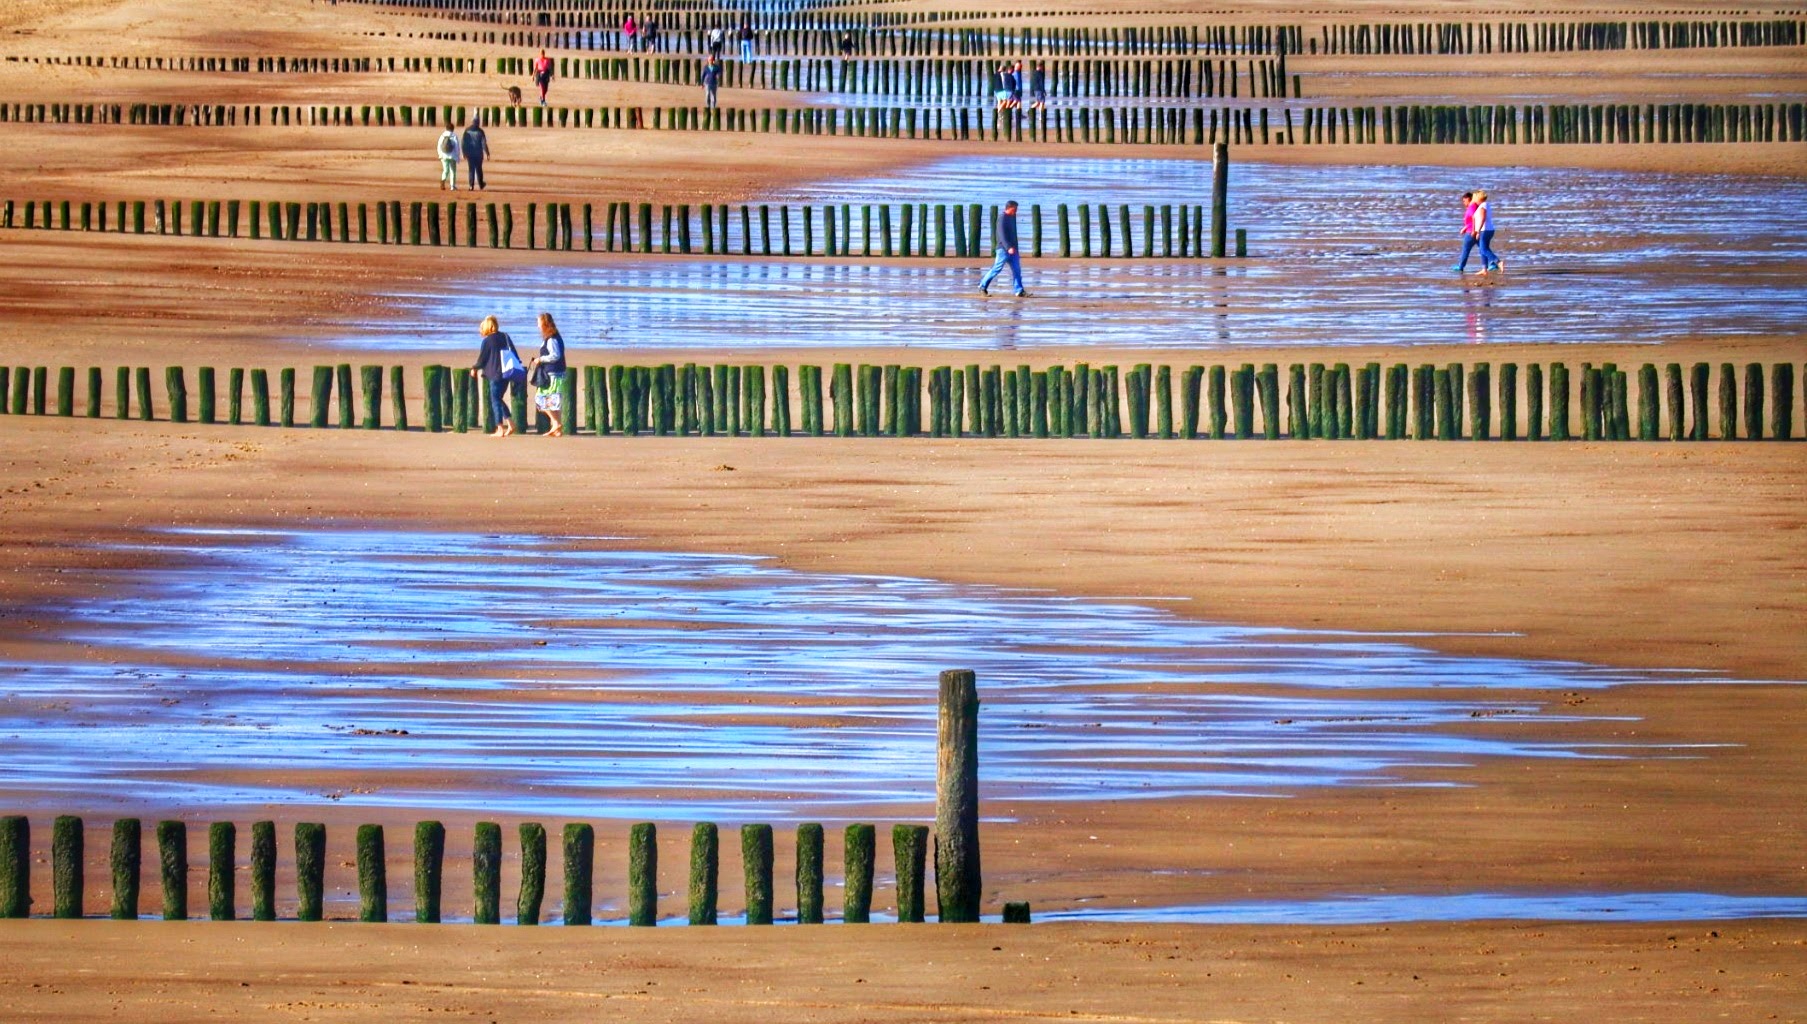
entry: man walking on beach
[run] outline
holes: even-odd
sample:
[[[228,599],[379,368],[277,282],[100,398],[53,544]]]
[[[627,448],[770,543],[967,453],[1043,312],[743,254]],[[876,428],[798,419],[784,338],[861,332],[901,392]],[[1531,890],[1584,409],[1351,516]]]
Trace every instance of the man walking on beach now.
[[[721,61],[712,55],[706,60],[702,73],[702,79],[706,94],[705,109],[718,109],[718,91],[722,69]]]
[[[998,223],[998,245],[995,262],[982,279],[979,289],[985,294],[989,295],[989,287],[1006,266],[1011,270],[1016,297],[1023,297],[1027,295],[1021,275],[1017,222],[1018,203],[1009,200],[1005,205]]]
[[[481,126],[479,118],[474,115],[470,124],[464,132],[461,141],[461,150],[466,163],[469,187],[474,190],[487,189],[482,166],[490,154],[486,134]]]

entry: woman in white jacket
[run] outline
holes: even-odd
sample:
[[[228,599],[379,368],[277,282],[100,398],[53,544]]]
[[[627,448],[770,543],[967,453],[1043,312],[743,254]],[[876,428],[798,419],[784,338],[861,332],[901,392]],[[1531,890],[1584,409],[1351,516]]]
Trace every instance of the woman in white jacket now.
[[[442,190],[456,190],[456,168],[459,151],[459,141],[449,124],[439,139],[435,148],[441,164],[440,186]]]

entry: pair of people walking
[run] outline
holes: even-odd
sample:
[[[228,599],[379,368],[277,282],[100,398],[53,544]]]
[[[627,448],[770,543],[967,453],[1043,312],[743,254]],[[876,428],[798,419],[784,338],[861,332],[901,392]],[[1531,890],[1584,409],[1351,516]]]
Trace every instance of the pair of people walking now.
[[[490,154],[487,137],[478,117],[474,117],[460,138],[449,125],[436,142],[436,154],[440,161],[440,189],[456,191],[456,167],[461,155],[467,167],[468,187],[473,190],[487,189],[483,167]]]
[[[1492,207],[1486,190],[1463,192],[1461,199],[1464,207],[1461,256],[1453,269],[1459,274],[1465,272],[1471,254],[1478,248],[1482,264],[1481,274],[1499,271],[1503,264],[1490,246],[1496,230]]]
[[[482,344],[470,374],[485,379],[495,427],[491,437],[504,437],[516,432],[509,404],[510,392],[523,393],[525,388],[533,387],[536,408],[550,420],[551,428],[546,436],[555,437],[563,435],[562,386],[567,360],[564,342],[551,315],[541,312],[538,321],[542,342],[537,355],[524,364],[511,338],[500,330],[496,316],[485,317],[479,326]]]

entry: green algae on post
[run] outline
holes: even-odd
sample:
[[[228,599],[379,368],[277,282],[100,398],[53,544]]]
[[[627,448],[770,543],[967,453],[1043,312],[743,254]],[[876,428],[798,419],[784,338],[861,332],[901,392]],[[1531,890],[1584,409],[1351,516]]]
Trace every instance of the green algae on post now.
[[[875,861],[876,831],[872,824],[853,824],[846,827],[844,835],[844,878],[843,923],[868,923],[870,919]]]
[[[274,821],[262,820],[252,824],[251,861],[252,907],[253,921],[274,921],[276,917],[275,909],[276,833]]]
[[[113,894],[110,917],[116,920],[137,920],[139,913],[141,858],[141,822],[135,818],[115,820],[112,830],[112,840],[109,857],[113,886]]]
[[[653,823],[641,822],[630,827],[628,847],[629,853],[628,874],[629,926],[649,927],[657,924],[657,829]]]
[[[820,924],[824,921],[823,907],[824,829],[819,823],[803,823],[797,828],[795,875],[799,924]]]
[[[322,921],[323,914],[326,828],[324,824],[303,822],[295,826],[296,869],[297,879],[297,919],[304,922]]]
[[[212,921],[228,921],[236,918],[236,880],[235,876],[236,826],[230,822],[214,822],[209,825],[209,916]]]
[[[163,894],[163,919],[168,920],[185,920],[187,916],[187,875],[188,869],[186,824],[175,820],[163,820],[158,823],[156,830],[158,840]]]
[[[893,826],[892,832],[897,899],[897,918],[900,923],[920,923],[924,921],[926,908],[925,891],[927,852],[929,828],[920,825],[898,824]]]
[[[719,834],[717,824],[709,822],[699,822],[694,825],[692,831],[688,901],[688,924],[703,926],[717,924],[719,889]]]
[[[54,819],[52,829],[52,870],[53,916],[57,918],[78,918],[82,916],[84,888],[84,836],[82,818],[62,814]]]
[[[493,822],[477,822],[474,829],[472,853],[473,903],[473,921],[477,924],[500,924],[500,864],[502,856],[500,825]]]
[[[0,816],[0,918],[24,918],[30,915],[30,828],[28,818],[18,815]]]
[[[517,899],[517,925],[535,926],[539,924],[544,893],[547,856],[546,830],[542,824],[533,822],[520,823],[518,830],[521,852],[521,869],[520,886]]]
[[[562,920],[565,925],[589,925],[592,921],[593,870],[594,864],[594,827],[585,823],[569,823],[564,826],[562,837],[563,869],[563,897]]]
[[[746,905],[746,924],[751,925],[768,925],[773,923],[773,871],[774,849],[772,827],[768,824],[746,824],[741,828],[741,843]]]
[[[445,828],[440,821],[423,821],[416,824],[414,836],[414,883],[417,923],[438,923],[441,915],[442,874],[445,840]]]
[[[363,824],[356,829],[356,865],[359,883],[360,908],[359,922],[378,923],[387,921],[388,892],[386,874],[386,858],[383,826],[376,824]]]

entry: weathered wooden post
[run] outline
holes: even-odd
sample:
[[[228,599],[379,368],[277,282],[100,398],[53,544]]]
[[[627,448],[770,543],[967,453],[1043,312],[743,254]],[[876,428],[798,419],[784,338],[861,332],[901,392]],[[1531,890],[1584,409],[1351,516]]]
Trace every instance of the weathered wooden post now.
[[[1222,142],[1213,144],[1213,164],[1211,229],[1211,257],[1224,258],[1226,254],[1227,226],[1227,193],[1229,166],[1228,144]]]
[[[500,871],[502,855],[502,838],[499,823],[479,821],[474,827],[472,854],[473,906],[473,922],[477,924],[500,924]]]
[[[326,828],[323,823],[302,822],[295,826],[296,869],[298,902],[297,919],[304,922],[317,922],[323,919]]]
[[[819,823],[805,823],[798,826],[796,844],[796,865],[795,869],[797,896],[798,924],[823,924],[823,903],[824,829]]]
[[[706,926],[718,924],[719,876],[719,827],[713,822],[699,822],[693,826],[691,846],[690,873],[688,895],[689,908],[688,924]]]
[[[359,922],[378,923],[387,921],[387,889],[385,847],[383,826],[376,824],[359,825],[356,834],[356,864],[359,882],[360,902]]]
[[[82,818],[62,814],[53,820],[52,845],[53,917],[67,919],[78,919],[82,916],[84,884],[84,835]]]
[[[113,883],[113,899],[110,917],[117,920],[136,920],[139,915],[142,848],[141,822],[136,817],[116,820],[113,825],[110,864]]]
[[[438,923],[441,915],[442,874],[445,839],[445,827],[439,821],[423,821],[416,824],[414,842],[414,882],[416,911],[415,918],[418,923]]]
[[[228,921],[235,919],[236,890],[235,877],[236,827],[232,822],[213,822],[209,828],[209,915],[211,920]]]
[[[874,826],[867,824],[852,824],[846,827],[844,834],[844,878],[843,923],[868,923],[870,919],[876,839]]]
[[[940,675],[938,726],[936,845],[935,857],[939,920],[945,923],[979,921],[981,893],[981,864],[978,825],[978,699],[975,673],[970,670],[944,670]]]
[[[656,826],[652,823],[636,823],[630,828],[628,876],[629,898],[629,925],[651,927],[657,923],[657,859]]]
[[[594,827],[586,823],[569,823],[563,829],[563,866],[564,878],[562,919],[565,925],[589,925],[592,921]]]
[[[0,918],[27,918],[30,913],[30,828],[28,819],[18,814],[0,818]]]
[[[252,918],[257,921],[272,921],[276,920],[275,901],[276,838],[274,821],[262,820],[253,822],[250,860],[252,895]]]
[[[524,926],[539,926],[544,893],[547,852],[546,830],[542,824],[533,822],[520,823],[518,830],[521,852],[521,866],[520,885],[517,898],[517,924]]]
[[[922,923],[925,919],[925,882],[929,828],[919,825],[898,824],[893,826],[893,844],[895,875],[897,890],[897,915],[899,923]]]
[[[185,823],[175,820],[161,820],[156,829],[159,848],[163,894],[163,916],[165,920],[185,920],[187,915],[187,832]]]
[[[746,906],[746,924],[751,925],[769,925],[773,923],[773,866],[774,854],[773,831],[769,824],[748,824],[742,826],[741,840]]]

